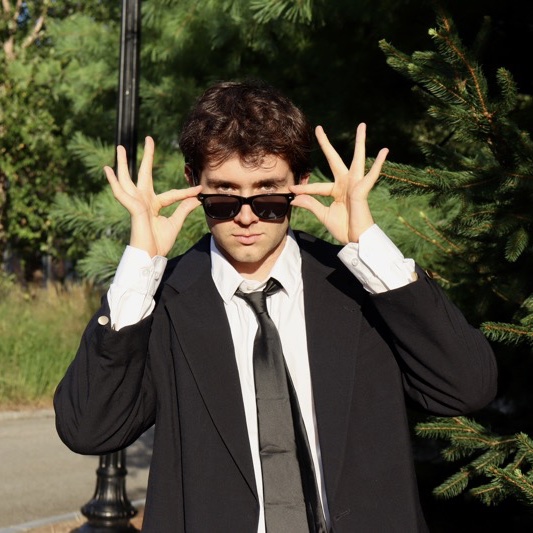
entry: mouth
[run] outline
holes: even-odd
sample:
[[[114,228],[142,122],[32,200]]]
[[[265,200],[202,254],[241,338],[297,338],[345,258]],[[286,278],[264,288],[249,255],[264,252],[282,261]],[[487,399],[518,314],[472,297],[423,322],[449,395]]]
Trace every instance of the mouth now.
[[[241,244],[246,245],[250,245],[255,243],[259,240],[260,236],[259,234],[237,234],[233,236],[236,238],[235,239]]]

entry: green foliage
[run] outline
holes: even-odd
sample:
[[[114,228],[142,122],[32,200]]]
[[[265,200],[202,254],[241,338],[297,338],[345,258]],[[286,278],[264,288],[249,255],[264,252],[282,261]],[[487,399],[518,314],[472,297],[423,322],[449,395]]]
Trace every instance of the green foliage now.
[[[109,59],[109,44],[113,38],[109,28],[105,31],[102,24],[96,24],[101,33],[92,41],[99,43],[101,55],[108,59],[109,68],[106,72],[97,60],[87,57],[88,70],[80,77],[81,55],[76,57],[76,68],[70,70],[65,62],[65,49],[73,51],[57,29],[61,21],[68,21],[71,25],[80,18],[95,23],[102,15],[101,6],[85,7],[76,2],[60,1],[52,3],[39,1],[13,2],[6,0],[2,5],[0,16],[0,165],[0,251],[12,253],[22,261],[24,268],[23,277],[30,278],[34,269],[39,269],[42,255],[58,253],[59,242],[49,215],[49,206],[58,192],[71,190],[73,184],[81,194],[92,189],[91,183],[79,179],[80,167],[70,161],[67,154],[69,134],[80,124],[77,113],[84,112],[86,121],[90,113],[95,118],[95,109],[102,100],[102,88],[115,86],[115,74],[109,82],[110,75],[115,71],[115,61]],[[82,37],[88,35],[79,25],[72,29],[72,41],[89,49]],[[82,84],[90,86],[83,89]]]
[[[430,166],[420,168],[388,162],[383,169],[390,193],[402,197],[428,199],[426,210],[417,217],[408,209],[400,221],[410,230],[396,239],[404,248],[414,239],[434,248],[425,258],[428,266],[469,316],[495,344],[502,374],[498,399],[487,411],[499,425],[498,434],[465,417],[432,419],[415,427],[419,437],[448,440],[449,445],[440,452],[446,461],[463,463],[460,469],[433,490],[436,497],[453,498],[466,491],[489,506],[513,497],[527,505],[533,504],[533,444],[525,432],[515,430],[527,416],[530,406],[531,347],[533,343],[533,283],[531,279],[533,215],[533,143],[528,132],[519,127],[520,113],[530,109],[531,96],[520,94],[509,70],[498,68],[491,84],[472,50],[464,46],[450,17],[444,12],[439,12],[437,27],[429,32],[436,50],[405,55],[383,40],[380,44],[389,65],[416,83],[416,90],[427,108],[427,119],[418,125],[419,145]]]
[[[1,224],[4,235],[0,240],[5,245],[8,240],[19,249],[24,257],[29,259],[34,249],[48,251],[50,244],[46,236],[50,223],[47,211],[50,199],[61,187],[61,176],[65,168],[60,156],[62,141],[59,136],[59,130],[48,102],[50,79],[55,73],[53,68],[45,69],[36,59],[23,62],[14,61],[0,66],[0,77],[5,80],[0,85],[0,181],[2,187],[2,202],[0,208]]]
[[[402,33],[408,42],[415,36],[412,23],[430,11],[403,0],[377,6],[366,0],[332,2],[325,0],[251,2],[244,0],[222,0],[170,2],[163,0],[142,1],[142,21],[139,137],[149,134],[155,138],[163,160],[175,157],[180,123],[195,97],[213,80],[261,77],[280,87],[308,112],[313,123],[322,122],[342,154],[351,158],[355,125],[362,118],[372,124],[375,140],[386,130],[390,146],[401,146],[397,153],[405,158],[411,143],[401,141],[411,136],[404,117],[394,120],[382,116],[380,103],[388,90],[382,78],[391,75],[379,58],[377,35]],[[118,74],[120,3],[84,3],[62,0],[51,3],[38,0],[22,3],[6,0],[0,9],[0,155],[0,250],[12,252],[28,263],[28,273],[40,265],[42,253],[58,257],[66,255],[75,262],[83,256],[88,243],[75,240],[50,215],[50,207],[57,191],[86,200],[107,187],[100,170],[103,160],[109,164],[114,144]],[[326,164],[316,151],[317,167]],[[410,20],[409,33],[401,21]],[[372,71],[372,79],[360,73]],[[331,95],[336,105],[328,104]]]
[[[451,443],[440,452],[446,461],[471,460],[467,464],[433,490],[436,497],[449,498],[456,497],[466,489],[470,482],[480,479],[484,483],[470,489],[470,493],[487,505],[495,505],[501,503],[507,497],[515,497],[527,505],[533,504],[533,440],[523,432],[508,436],[501,436],[489,431],[474,421],[464,417],[434,418],[428,422],[418,424],[416,431],[418,435],[427,438],[447,439]]]
[[[0,301],[0,363],[2,370],[0,381],[0,408],[9,408],[22,405],[49,405],[56,386],[63,375],[75,352],[82,332],[91,314],[96,310],[98,295],[90,286],[51,286],[47,289],[37,288],[22,290],[19,286],[12,284],[6,291],[0,286],[2,297]]]
[[[260,23],[265,23],[283,18],[291,22],[301,22],[308,23],[313,20],[313,4],[316,3],[311,0],[306,0],[298,2],[274,0],[267,1],[263,0],[252,0],[250,3],[250,8],[254,14],[254,19]]]
[[[419,144],[431,167],[420,169],[388,162],[383,170],[393,194],[420,194],[431,198],[427,216],[437,221],[430,230],[421,226],[420,221],[411,220],[407,223],[427,239],[432,241],[431,233],[439,233],[448,244],[441,247],[435,257],[441,271],[445,269],[448,277],[452,277],[458,290],[453,293],[466,305],[474,300],[481,287],[494,295],[494,307],[503,303],[509,312],[516,312],[522,301],[528,296],[527,283],[518,289],[517,282],[523,284],[525,270],[531,263],[533,250],[529,237],[532,219],[531,204],[532,185],[530,180],[533,157],[533,144],[528,134],[518,127],[511,114],[517,110],[518,101],[516,88],[509,73],[499,69],[497,79],[498,93],[493,97],[481,68],[461,42],[449,17],[441,14],[436,28],[429,32],[437,48],[436,52],[415,52],[409,57],[382,40],[381,46],[390,65],[414,81],[427,106],[430,124],[437,123],[434,132],[425,131]],[[478,320],[487,314],[488,308],[486,304],[473,316]]]

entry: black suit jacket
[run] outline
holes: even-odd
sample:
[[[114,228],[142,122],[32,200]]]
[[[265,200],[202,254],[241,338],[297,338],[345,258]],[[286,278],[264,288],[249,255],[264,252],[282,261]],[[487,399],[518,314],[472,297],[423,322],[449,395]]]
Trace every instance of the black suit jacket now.
[[[106,302],[86,328],[77,355],[55,393],[56,422],[59,435],[72,450],[86,454],[103,454],[128,446],[155,422],[155,436],[144,520],[143,531],[158,533],[256,533],[259,507],[232,338],[224,307],[210,274],[209,239],[205,238],[184,255],[169,262],[152,316],[117,332],[98,323],[98,317],[109,314]],[[460,415],[484,407],[496,393],[496,369],[492,350],[480,332],[468,325],[460,312],[447,300],[440,288],[419,269],[419,280],[402,288],[370,297],[337,258],[338,248],[305,234],[297,234],[301,250],[308,350],[321,454],[333,532],[386,533],[422,532],[427,530],[419,502],[406,411],[406,395],[429,412],[438,415]]]

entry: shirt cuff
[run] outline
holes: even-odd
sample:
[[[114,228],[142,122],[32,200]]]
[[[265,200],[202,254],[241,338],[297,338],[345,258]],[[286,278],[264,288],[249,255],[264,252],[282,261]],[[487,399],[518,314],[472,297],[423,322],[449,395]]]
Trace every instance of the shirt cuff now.
[[[158,256],[151,258],[146,251],[127,245],[107,294],[110,311],[111,325],[116,331],[123,327],[137,323],[151,313],[155,305],[153,298],[161,281],[167,262],[166,257]]]
[[[357,278],[368,292],[375,294],[402,287],[416,280],[415,264],[413,259],[405,258],[398,248],[378,226],[374,224],[360,236],[359,243],[349,243],[343,247],[338,256],[345,265]]]

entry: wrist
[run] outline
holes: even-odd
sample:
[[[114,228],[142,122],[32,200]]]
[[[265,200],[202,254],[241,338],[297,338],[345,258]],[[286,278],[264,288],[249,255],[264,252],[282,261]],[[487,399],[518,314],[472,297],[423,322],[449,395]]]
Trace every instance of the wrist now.
[[[139,220],[139,217],[132,217],[131,221],[130,240],[129,245],[135,248],[146,251],[151,257],[158,255],[158,251],[156,243],[152,233],[150,225],[147,220]]]

